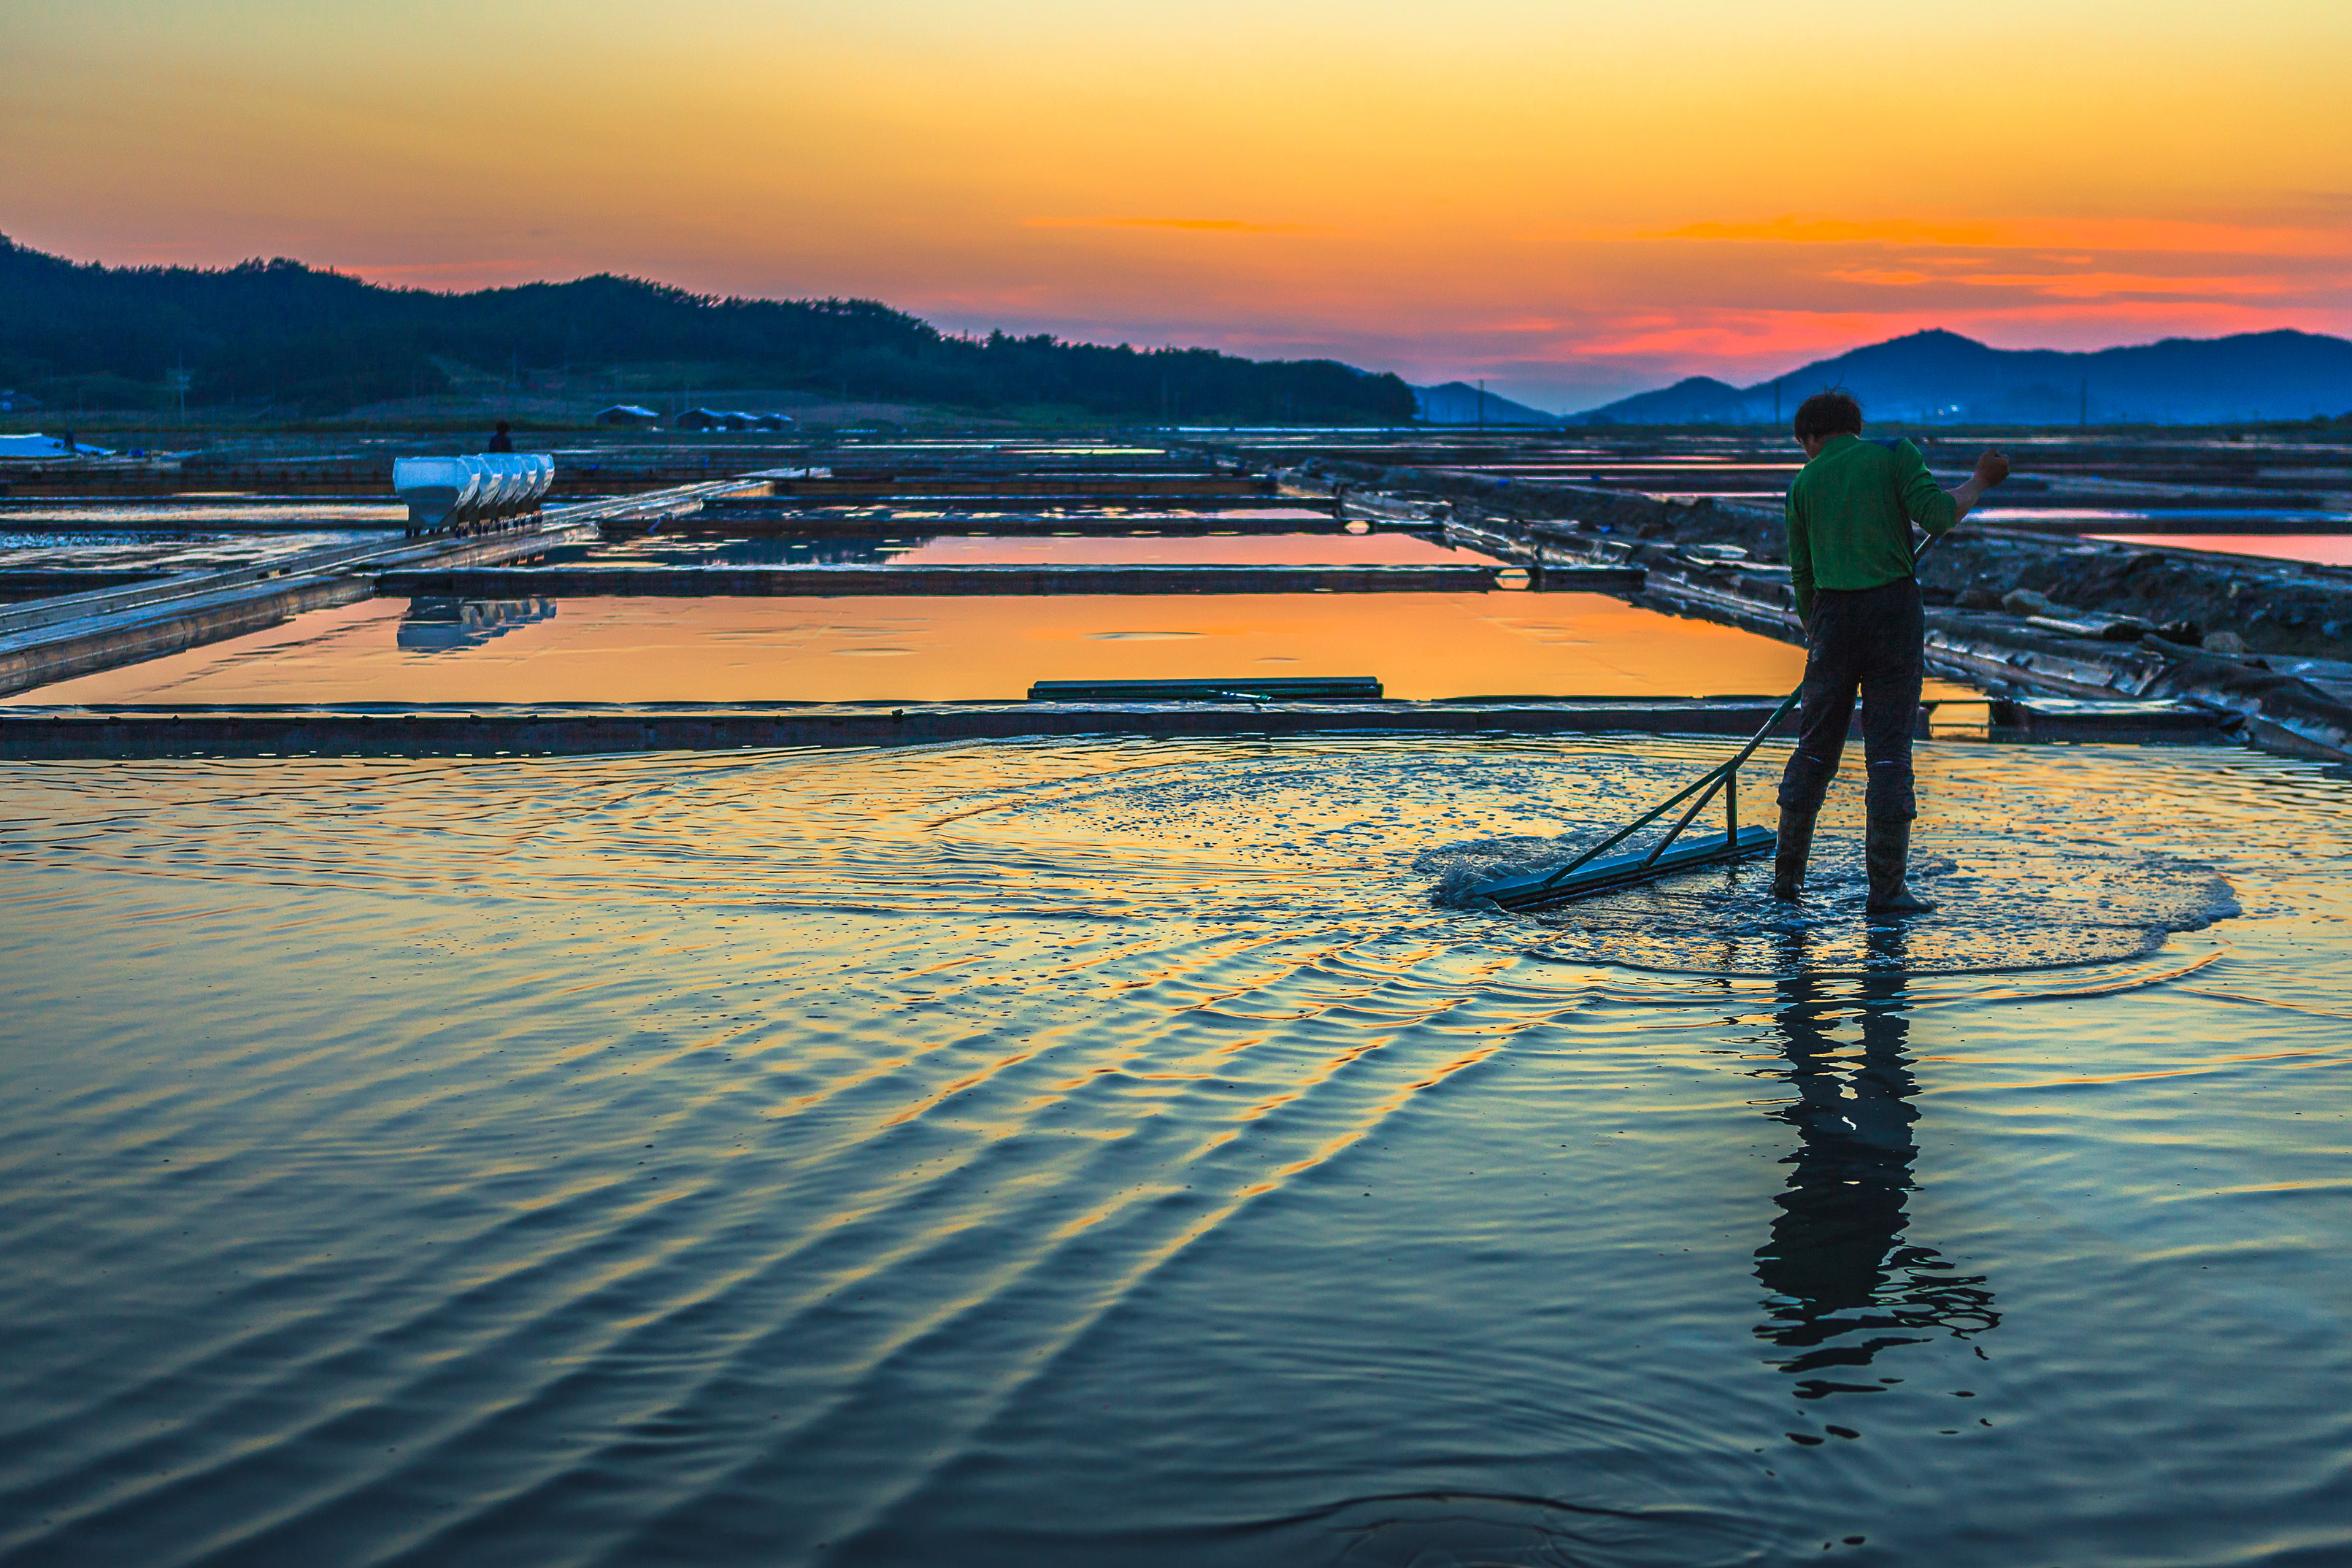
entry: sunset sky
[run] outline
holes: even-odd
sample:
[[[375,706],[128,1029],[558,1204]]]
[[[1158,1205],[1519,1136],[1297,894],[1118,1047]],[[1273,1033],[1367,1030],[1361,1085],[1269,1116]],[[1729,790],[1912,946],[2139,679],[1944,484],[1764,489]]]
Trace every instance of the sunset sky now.
[[[1899,331],[1940,325],[2004,346],[2084,347],[2284,326],[2352,334],[2352,5],[2343,0],[2012,0],[1836,7],[1681,0],[1602,5],[1576,0],[1214,0],[1115,4],[877,0],[823,6],[756,0],[443,4],[438,0],[0,0],[0,234],[82,260],[215,264],[281,254],[392,283],[461,287],[621,270],[719,293],[874,296],[948,326],[1338,357],[1423,381],[1472,376],[1549,408],[1580,407],[1696,372],[1744,382]]]

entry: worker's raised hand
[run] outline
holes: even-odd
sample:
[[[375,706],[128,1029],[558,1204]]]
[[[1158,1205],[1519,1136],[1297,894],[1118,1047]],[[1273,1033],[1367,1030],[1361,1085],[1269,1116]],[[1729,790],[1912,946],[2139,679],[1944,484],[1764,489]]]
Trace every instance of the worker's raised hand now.
[[[1975,507],[1983,493],[2007,478],[2010,471],[2009,458],[1997,447],[1989,447],[1977,459],[1972,478],[1947,493],[1954,506],[1953,523],[1964,520]]]

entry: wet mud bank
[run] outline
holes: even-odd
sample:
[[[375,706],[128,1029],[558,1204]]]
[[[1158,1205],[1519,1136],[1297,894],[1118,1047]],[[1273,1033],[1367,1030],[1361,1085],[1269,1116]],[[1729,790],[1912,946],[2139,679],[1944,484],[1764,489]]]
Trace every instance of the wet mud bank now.
[[[2026,530],[1968,525],[1932,551],[1922,564],[1931,668],[1984,687],[1994,698],[2188,705],[2225,715],[2229,730],[2251,745],[2287,753],[2352,762],[2352,570],[2055,537]],[[1779,512],[1706,500],[1680,502],[1595,489],[1313,458],[1283,476],[1293,485],[1329,489],[1347,509],[1391,521],[1424,518],[1458,542],[1536,569],[1610,563],[1643,567],[1646,583],[1636,602],[1800,642]]]
[[[929,746],[987,741],[1105,738],[1272,740],[1312,736],[1746,735],[1771,718],[1775,704],[1767,700],[1505,700],[1487,701],[1178,701],[975,703],[517,704],[309,706],[207,705],[17,708],[0,710],[0,761],[184,757],[587,755],[649,752]]]

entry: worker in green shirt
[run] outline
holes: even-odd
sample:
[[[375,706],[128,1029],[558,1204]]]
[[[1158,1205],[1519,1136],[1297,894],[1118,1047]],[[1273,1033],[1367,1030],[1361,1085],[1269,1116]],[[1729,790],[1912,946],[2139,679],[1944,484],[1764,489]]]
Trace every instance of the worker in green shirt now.
[[[1808,459],[1788,495],[1786,516],[1789,564],[1808,644],[1798,741],[1779,788],[1780,813],[1773,896],[1799,900],[1818,814],[1843,749],[1858,688],[1862,700],[1865,763],[1867,911],[1900,916],[1931,910],[1906,884],[1911,826],[1916,811],[1911,745],[1924,666],[1924,611],[1913,567],[1912,524],[1935,536],[1951,530],[2009,470],[2008,459],[1995,447],[1979,456],[1971,479],[1949,492],[1937,487],[1913,442],[1864,442],[1862,409],[1852,395],[1837,389],[1809,397],[1795,414],[1794,433]]]

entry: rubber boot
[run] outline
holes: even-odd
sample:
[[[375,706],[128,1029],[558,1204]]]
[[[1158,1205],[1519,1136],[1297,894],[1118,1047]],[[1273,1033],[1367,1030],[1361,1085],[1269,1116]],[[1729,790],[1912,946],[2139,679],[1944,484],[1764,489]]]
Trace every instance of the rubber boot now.
[[[1807,809],[1785,806],[1781,807],[1777,840],[1775,871],[1771,893],[1776,900],[1793,902],[1801,899],[1804,872],[1809,859],[1819,806]]]
[[[1916,897],[1906,886],[1911,825],[1909,819],[1873,817],[1867,819],[1865,836],[1865,860],[1868,880],[1867,913],[1884,915],[1906,915],[1927,912],[1937,907],[1931,901]]]

